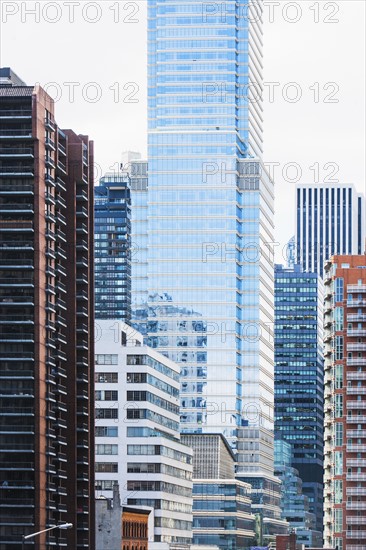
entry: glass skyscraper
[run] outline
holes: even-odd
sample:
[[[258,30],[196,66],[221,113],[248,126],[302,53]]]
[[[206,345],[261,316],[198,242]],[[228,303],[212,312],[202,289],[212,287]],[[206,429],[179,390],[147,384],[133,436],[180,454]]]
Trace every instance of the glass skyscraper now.
[[[130,177],[128,173],[109,173],[101,179],[99,185],[95,187],[95,274],[95,314],[97,319],[116,319],[129,322],[131,318],[131,219]]]
[[[149,205],[148,288],[145,320],[139,310],[140,330],[147,334],[149,344],[178,363],[182,373],[181,419],[183,431],[213,431],[223,433],[238,452],[239,472],[273,472],[273,343],[271,333],[273,321],[273,270],[271,244],[273,240],[273,185],[261,164],[262,146],[262,109],[258,94],[262,78],[262,38],[260,6],[248,17],[246,0],[231,0],[217,4],[186,0],[148,0],[149,96]]]
[[[300,266],[296,265],[291,269],[276,264],[275,270],[275,436],[291,444],[293,453],[292,466],[298,470],[303,483],[303,492],[309,499],[309,510],[316,515],[316,531],[322,531],[323,521],[323,396],[324,392],[323,349],[323,307],[324,287],[319,274],[303,272]]]

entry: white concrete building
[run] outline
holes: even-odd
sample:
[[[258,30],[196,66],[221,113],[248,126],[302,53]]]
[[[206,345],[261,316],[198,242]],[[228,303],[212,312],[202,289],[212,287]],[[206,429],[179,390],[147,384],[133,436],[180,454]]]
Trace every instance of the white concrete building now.
[[[159,550],[188,548],[192,534],[192,449],[180,443],[179,426],[179,369],[175,363],[143,344],[142,336],[123,322],[109,320],[97,320],[96,325],[95,365],[96,411],[96,496],[112,497],[113,485],[115,481],[119,483],[123,505],[151,508],[149,532],[149,550]]]

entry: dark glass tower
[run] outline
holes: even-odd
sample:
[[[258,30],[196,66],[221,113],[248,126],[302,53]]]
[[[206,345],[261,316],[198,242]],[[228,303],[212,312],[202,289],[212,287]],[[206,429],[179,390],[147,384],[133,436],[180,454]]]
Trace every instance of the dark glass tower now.
[[[287,269],[280,265],[275,265],[275,436],[291,444],[293,452],[292,466],[298,470],[303,483],[303,492],[309,497],[310,511],[316,514],[316,528],[318,532],[323,530],[323,395],[323,284],[321,278],[315,273],[304,273],[298,265]]]
[[[41,87],[25,86],[10,69],[0,69],[0,418],[0,550],[19,550],[23,535],[37,532],[59,523],[73,523],[73,529],[55,530],[27,541],[27,547],[38,550],[94,548],[94,434],[94,338],[93,275],[91,268],[93,261],[93,144],[87,136],[77,135],[71,130],[61,130],[54,121],[54,102]]]
[[[100,184],[95,189],[95,313],[96,319],[117,319],[128,323],[131,318],[131,215],[130,178],[127,173],[108,174],[100,180]]]

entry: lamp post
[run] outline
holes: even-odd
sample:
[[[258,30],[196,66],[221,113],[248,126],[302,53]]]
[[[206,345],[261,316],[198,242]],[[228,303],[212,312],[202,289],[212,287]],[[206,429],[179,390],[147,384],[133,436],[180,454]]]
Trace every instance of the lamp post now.
[[[66,523],[64,524],[52,526],[48,528],[32,534],[22,536],[22,550],[24,550],[25,541],[29,539],[37,536],[46,532],[56,529],[68,529],[73,527],[73,523]]]

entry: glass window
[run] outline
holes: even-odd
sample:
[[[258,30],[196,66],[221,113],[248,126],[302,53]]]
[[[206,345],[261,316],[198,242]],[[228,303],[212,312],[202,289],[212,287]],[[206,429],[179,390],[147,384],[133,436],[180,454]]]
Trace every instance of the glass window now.
[[[338,360],[344,359],[343,358],[343,336],[336,336],[335,341],[336,346],[335,352],[336,350],[336,355],[335,359]]]
[[[338,423],[335,424],[335,445],[338,446],[342,446],[343,444],[343,424],[338,422]]]
[[[341,364],[336,364],[335,367],[335,389],[341,389],[343,386],[343,365]]]
[[[335,281],[335,302],[339,302],[343,301],[344,291],[344,282],[343,278],[337,278]]]
[[[342,475],[343,473],[343,452],[341,451],[335,451],[334,456],[334,461],[335,459],[334,466],[334,474],[337,475]]]

